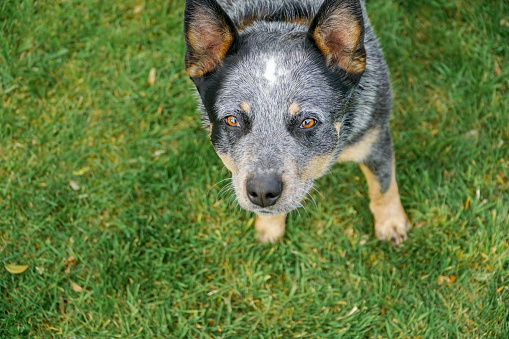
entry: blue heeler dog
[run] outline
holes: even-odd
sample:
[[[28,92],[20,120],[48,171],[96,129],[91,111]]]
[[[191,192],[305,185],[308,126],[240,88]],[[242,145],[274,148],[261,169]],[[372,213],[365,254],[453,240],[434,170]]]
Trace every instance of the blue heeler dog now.
[[[198,91],[204,123],[210,130],[210,138],[217,153],[232,174],[232,180],[238,202],[244,208],[256,213],[255,229],[259,231],[259,241],[272,243],[284,235],[286,213],[297,208],[313,186],[313,180],[323,175],[334,162],[357,161],[368,181],[371,211],[374,215],[376,236],[382,240],[390,240],[397,245],[406,239],[410,224],[400,201],[395,175],[393,148],[388,124],[391,108],[391,91],[386,63],[368,20],[363,3],[358,0],[286,0],[186,0],[184,30],[186,42],[186,68]]]

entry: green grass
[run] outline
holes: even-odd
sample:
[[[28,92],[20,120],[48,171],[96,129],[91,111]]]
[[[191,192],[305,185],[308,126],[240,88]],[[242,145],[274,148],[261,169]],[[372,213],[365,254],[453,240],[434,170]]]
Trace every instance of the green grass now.
[[[392,123],[402,201],[415,227],[409,240],[400,249],[374,239],[365,181],[356,164],[336,165],[328,176],[316,181],[320,192],[304,212],[290,214],[285,240],[272,246],[256,243],[252,214],[233,208],[226,195],[218,195],[223,184],[208,189],[229,176],[210,144],[196,112],[191,83],[183,69],[184,48],[182,30],[183,1],[127,0],[80,0],[58,1],[4,0],[0,2],[0,262],[30,265],[26,272],[13,276],[0,264],[0,337],[13,338],[151,338],[156,337],[195,338],[360,338],[507,338],[509,327],[509,3],[504,0],[478,1],[442,0],[416,1],[368,0],[369,12],[389,63],[395,96]],[[157,68],[157,82],[148,87],[147,77],[152,67]],[[72,288],[72,282],[84,288],[81,293]]]

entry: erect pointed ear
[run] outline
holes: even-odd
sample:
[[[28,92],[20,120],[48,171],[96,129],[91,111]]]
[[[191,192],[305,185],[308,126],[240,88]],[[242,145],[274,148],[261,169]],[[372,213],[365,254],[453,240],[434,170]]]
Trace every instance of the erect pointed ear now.
[[[186,44],[186,69],[190,77],[200,77],[216,68],[224,59],[227,53],[237,36],[237,32],[232,21],[225,12],[215,0],[187,0],[185,8],[184,29]]]
[[[328,66],[332,66],[336,65],[348,73],[355,75],[360,75],[364,72],[366,64],[366,52],[364,46],[364,26],[362,10],[359,0],[325,0],[311,23],[309,31],[309,35],[325,57]]]

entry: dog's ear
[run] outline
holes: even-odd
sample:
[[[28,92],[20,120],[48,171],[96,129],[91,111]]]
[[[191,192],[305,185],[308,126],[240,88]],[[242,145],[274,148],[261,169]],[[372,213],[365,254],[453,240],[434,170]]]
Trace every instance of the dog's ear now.
[[[212,71],[222,62],[237,36],[237,32],[232,21],[225,12],[215,0],[187,0],[185,6],[184,29],[186,44],[186,69],[190,77],[202,77],[203,75]]]
[[[309,30],[309,35],[324,56],[329,67],[337,66],[348,73],[356,77],[361,75],[364,72],[366,64],[366,52],[364,46],[364,26],[362,10],[359,0],[325,0],[311,23]]]

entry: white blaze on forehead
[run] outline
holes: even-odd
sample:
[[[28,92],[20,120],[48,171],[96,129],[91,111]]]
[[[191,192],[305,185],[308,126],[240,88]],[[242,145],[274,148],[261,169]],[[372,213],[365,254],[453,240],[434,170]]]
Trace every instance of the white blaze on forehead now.
[[[267,58],[266,65],[264,76],[269,82],[270,84],[274,84],[275,83],[277,79],[276,70],[276,65],[277,67],[275,60],[272,58],[268,59]]]

